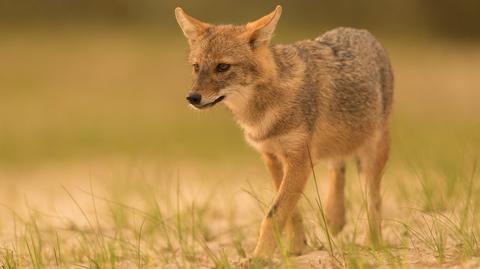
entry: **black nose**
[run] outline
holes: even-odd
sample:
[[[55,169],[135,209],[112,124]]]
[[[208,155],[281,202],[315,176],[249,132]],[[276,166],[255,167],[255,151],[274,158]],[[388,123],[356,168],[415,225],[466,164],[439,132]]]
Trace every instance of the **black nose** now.
[[[197,93],[193,92],[194,93],[190,93],[186,98],[190,104],[196,105],[200,104],[201,100],[201,95]]]

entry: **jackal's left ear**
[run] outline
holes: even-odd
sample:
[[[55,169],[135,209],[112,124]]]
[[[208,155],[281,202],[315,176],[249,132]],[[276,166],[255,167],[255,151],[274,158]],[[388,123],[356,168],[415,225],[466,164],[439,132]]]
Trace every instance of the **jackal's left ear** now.
[[[191,41],[196,40],[210,25],[192,17],[188,15],[184,12],[182,8],[178,7],[175,9],[175,13],[176,19],[185,36]]]
[[[247,31],[244,35],[249,39],[249,42],[252,47],[257,47],[260,45],[269,43],[271,39],[282,12],[282,8],[279,4],[273,12],[253,22],[248,23],[246,26]]]

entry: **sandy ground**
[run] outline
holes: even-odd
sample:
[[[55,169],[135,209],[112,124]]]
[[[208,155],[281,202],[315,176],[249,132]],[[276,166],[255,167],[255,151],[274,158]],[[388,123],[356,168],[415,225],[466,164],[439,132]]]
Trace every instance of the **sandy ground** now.
[[[81,245],[78,241],[68,238],[92,230],[106,234],[115,234],[115,224],[111,208],[116,203],[127,209],[121,214],[134,226],[146,221],[139,212],[147,212],[149,206],[144,197],[153,194],[165,214],[165,219],[173,218],[175,211],[193,207],[204,208],[206,212],[201,217],[202,224],[191,225],[199,228],[198,233],[204,232],[202,241],[205,245],[193,243],[196,266],[211,268],[215,264],[206,249],[225,255],[235,266],[242,258],[243,252],[247,254],[253,249],[264,208],[273,197],[273,191],[268,178],[260,164],[250,164],[245,166],[241,173],[232,165],[213,164],[195,167],[191,162],[183,162],[170,166],[153,161],[135,162],[116,160],[96,160],[91,162],[59,164],[13,171],[3,170],[0,176],[0,202],[2,206],[0,226],[2,244],[7,248],[14,245],[19,233],[25,230],[12,212],[19,215],[18,219],[28,220],[32,213],[41,216],[38,222],[41,229],[54,230],[66,238],[62,243],[66,252],[70,246]],[[403,221],[417,228],[428,223],[423,215],[407,209],[415,207],[416,201],[399,201],[396,181],[408,179],[411,175],[394,171],[386,174],[384,188],[384,236],[388,246],[384,251],[374,251],[362,245],[365,220],[361,208],[357,180],[353,179],[347,188],[348,225],[334,242],[343,246],[341,252],[336,251],[335,257],[331,257],[326,239],[319,225],[316,209],[311,207],[307,201],[314,201],[313,182],[309,183],[301,205],[310,239],[307,254],[289,259],[290,264],[296,268],[342,268],[349,257],[355,257],[357,268],[388,268],[392,267],[423,268],[479,268],[480,260],[476,258],[458,259],[453,241],[446,239],[446,256],[440,263],[434,251],[417,238],[410,236],[408,240],[399,222]],[[147,267],[156,265],[168,268],[178,268],[180,263],[185,262],[184,249],[178,246],[173,250],[163,251],[164,257],[157,260],[158,250],[154,246],[163,244],[165,236],[154,231],[150,234],[156,237],[153,247],[149,249],[150,240],[146,239],[142,251],[149,261]],[[319,166],[318,173],[321,197],[325,196],[325,170]],[[129,257],[116,262],[116,268],[126,268],[137,267]],[[282,256],[276,256],[274,267],[282,267]],[[241,252],[233,242],[240,237]],[[350,250],[346,246],[348,241],[356,246]],[[90,226],[95,218],[99,225]],[[135,229],[128,228],[126,233]],[[27,267],[29,262],[24,256]]]

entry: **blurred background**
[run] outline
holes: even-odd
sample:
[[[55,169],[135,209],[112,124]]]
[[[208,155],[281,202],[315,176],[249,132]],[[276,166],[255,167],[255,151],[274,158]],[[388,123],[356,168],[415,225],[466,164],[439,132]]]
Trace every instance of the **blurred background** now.
[[[96,268],[120,255],[121,259],[142,264],[139,254],[143,223],[145,234],[141,244],[147,260],[160,261],[158,268],[172,261],[170,255],[185,255],[174,246],[188,242],[181,235],[191,230],[192,243],[197,230],[202,232],[214,252],[224,253],[224,246],[233,254],[237,248],[237,234],[244,234],[245,250],[253,249],[258,225],[273,196],[273,187],[257,153],[244,142],[242,133],[223,104],[205,111],[195,111],[187,106],[185,96],[191,85],[191,66],[187,63],[188,45],[175,20],[174,10],[178,5],[193,16],[210,23],[246,23],[269,13],[280,3],[284,8],[273,43],[285,43],[316,37],[337,26],[365,28],[374,34],[389,52],[395,75],[395,104],[391,129],[392,141],[391,156],[382,185],[385,219],[408,221],[421,234],[428,234],[424,222],[417,222],[416,207],[427,212],[456,209],[467,198],[467,213],[471,193],[480,191],[473,179],[480,148],[480,0],[411,0],[231,1],[111,0],[0,0],[0,246],[0,263],[17,257],[22,265],[37,264],[36,268],[46,268],[58,261],[56,253],[64,253],[65,264],[90,264],[90,268]],[[355,179],[355,170],[348,164],[347,203],[349,223],[356,223],[362,209],[361,182]],[[325,167],[320,164],[317,168],[322,199],[327,191]],[[480,234],[477,218],[480,201],[476,195],[471,226]],[[455,252],[467,244],[455,234],[448,249]],[[395,230],[395,222],[386,222],[386,235],[406,234],[400,229]],[[306,215],[306,223],[317,228],[315,209]],[[313,200],[314,183],[311,179],[304,193]],[[175,242],[170,253],[164,252],[172,234]],[[476,241],[476,233],[465,232],[462,236]],[[124,253],[130,242],[138,242],[138,247]],[[215,246],[224,233],[228,244]],[[37,249],[32,257],[31,245],[45,251],[43,258]],[[179,264],[197,261],[183,256]],[[310,242],[324,240],[312,233]],[[109,245],[95,244],[99,238],[106,240]],[[142,211],[155,218],[148,222]],[[413,252],[424,253],[414,245]],[[479,256],[479,245],[472,255]],[[245,233],[242,226],[252,230]]]
[[[246,23],[271,12],[278,3],[284,8],[273,43],[286,43],[316,37],[337,26],[365,28],[372,32],[389,52],[395,75],[395,104],[391,129],[392,149],[382,188],[385,219],[407,221],[423,235],[433,231],[422,230],[425,222],[415,225],[415,209],[430,211],[454,210],[466,200],[468,214],[470,195],[480,191],[473,179],[480,149],[480,0],[414,0],[232,1],[112,0],[0,0],[0,246],[0,263],[18,258],[22,264],[37,264],[36,268],[47,268],[57,260],[57,253],[63,253],[67,264],[90,264],[90,268],[96,268],[120,255],[121,259],[140,262],[140,237],[146,232],[141,244],[147,260],[168,264],[173,256],[185,255],[174,246],[195,239],[197,229],[210,240],[209,247],[225,256],[223,245],[215,246],[223,234],[241,242],[236,233],[245,235],[245,250],[253,249],[258,225],[273,196],[272,185],[257,153],[244,142],[242,133],[223,104],[205,111],[195,111],[187,106],[185,96],[191,84],[191,66],[187,63],[188,45],[174,18],[174,8],[181,5],[188,14],[210,23]],[[362,211],[361,181],[355,179],[355,170],[348,164],[347,203],[349,223],[357,223]],[[473,239],[477,247],[473,255],[478,257],[480,250],[476,238],[480,231],[477,219],[480,199],[473,194],[472,223],[477,233],[466,232],[452,237],[450,250],[455,252],[467,244],[456,239]],[[406,232],[395,228],[395,222],[386,222],[386,234],[402,240]],[[320,165],[317,169],[322,199],[326,193],[325,168]],[[307,223],[318,230],[315,209],[305,214]],[[314,183],[311,179],[305,191],[307,199],[313,200]],[[239,244],[228,240],[227,248],[234,254]],[[170,244],[171,235],[177,242],[166,253],[164,243]],[[312,228],[309,242],[321,241]],[[186,255],[180,263],[197,262]],[[138,242],[138,247],[126,252],[131,246],[125,243]],[[190,240],[183,240],[182,235],[191,230]],[[99,238],[106,240],[109,245],[98,245]],[[32,246],[47,252],[43,257]],[[415,245],[411,252],[424,253]],[[154,218],[148,222],[144,213]]]
[[[188,46],[174,18],[174,8],[180,6],[193,16],[211,23],[245,23],[267,14],[278,4],[283,5],[284,11],[274,39],[277,43],[315,37],[336,26],[349,26],[369,29],[389,51],[396,76],[395,111],[393,123],[393,166],[397,160],[409,161],[412,156],[432,157],[441,162],[480,150],[480,27],[480,2],[474,0],[452,1],[441,0],[369,1],[241,1],[97,0],[0,0],[0,169],[15,169],[55,163],[116,158],[131,160],[146,159],[162,162],[189,160],[208,162],[242,160],[258,163],[258,157],[244,142],[241,132],[222,105],[208,111],[197,112],[188,108],[184,97],[190,85],[190,67],[187,63]]]

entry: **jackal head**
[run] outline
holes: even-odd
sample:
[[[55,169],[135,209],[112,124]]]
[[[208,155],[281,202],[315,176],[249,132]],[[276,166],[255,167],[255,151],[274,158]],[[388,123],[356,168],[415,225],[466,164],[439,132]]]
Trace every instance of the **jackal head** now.
[[[180,8],[175,9],[176,19],[188,41],[190,48],[189,60],[192,65],[193,84],[186,98],[191,105],[198,109],[210,107],[224,100],[228,104],[240,103],[239,99],[245,99],[253,85],[265,80],[269,73],[274,72],[273,59],[269,47],[270,40],[281,14],[281,7],[277,6],[273,12],[253,22],[243,25],[214,25],[203,22],[188,15]]]

